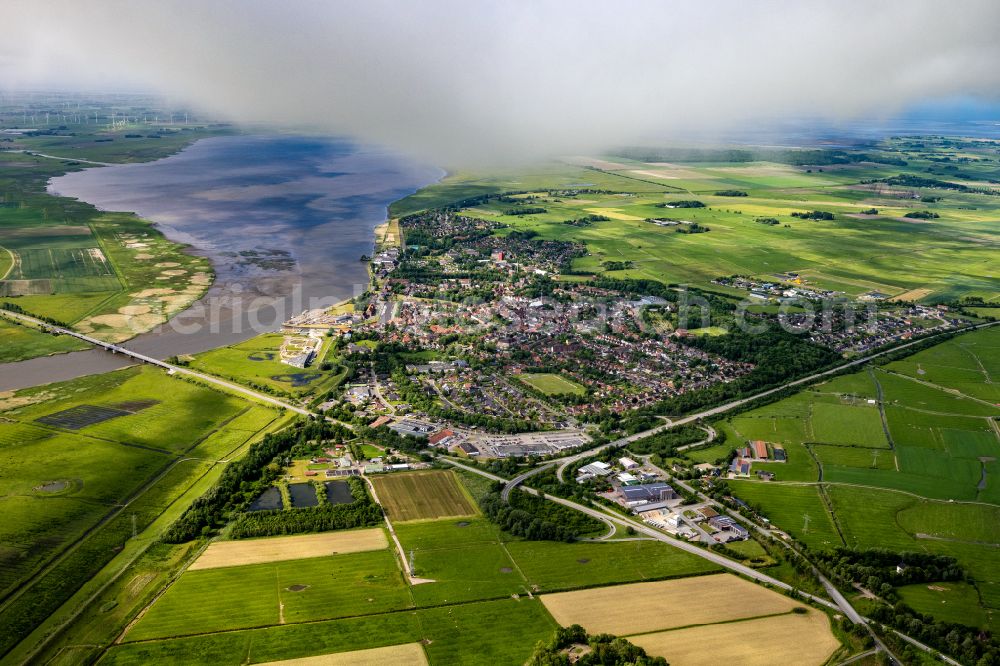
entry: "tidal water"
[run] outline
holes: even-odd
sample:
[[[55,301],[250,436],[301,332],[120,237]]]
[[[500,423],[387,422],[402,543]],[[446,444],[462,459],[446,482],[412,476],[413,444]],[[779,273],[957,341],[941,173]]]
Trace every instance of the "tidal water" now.
[[[388,204],[440,179],[445,173],[437,167],[417,163],[385,150],[348,141],[317,137],[272,135],[205,138],[172,156],[152,162],[91,168],[52,179],[49,192],[77,198],[107,211],[131,211],[151,221],[171,239],[190,244],[193,252],[210,257],[217,277],[206,297],[170,322],[125,344],[131,348],[157,358],[198,352],[243,340],[278,327],[283,320],[308,308],[327,306],[361,292],[367,287],[367,265],[359,257],[372,252],[374,228],[385,220]],[[0,366],[0,391],[66,379],[108,369],[110,360],[101,352],[82,352]]]

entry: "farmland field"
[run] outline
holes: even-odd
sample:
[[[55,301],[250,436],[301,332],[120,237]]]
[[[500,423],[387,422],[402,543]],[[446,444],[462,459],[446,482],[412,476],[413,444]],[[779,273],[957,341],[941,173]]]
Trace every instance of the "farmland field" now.
[[[925,612],[949,621],[962,616],[955,608],[970,607],[966,621],[981,627],[996,626],[995,617],[1000,616],[1000,530],[1000,469],[995,461],[1000,453],[1000,437],[993,421],[1000,415],[1000,408],[984,399],[992,388],[991,366],[1000,337],[1000,329],[990,328],[960,335],[891,364],[833,379],[777,403],[740,415],[730,421],[735,429],[796,410],[804,402],[813,414],[800,439],[788,444],[790,462],[797,455],[814,455],[822,466],[822,478],[795,478],[774,465],[779,480],[770,483],[736,480],[728,482],[735,494],[757,507],[776,524],[813,548],[851,547],[930,552],[955,557],[969,573],[974,592],[948,595],[938,590],[908,588],[907,595]],[[847,404],[854,395],[876,400],[880,388],[885,394],[881,406],[854,406]],[[893,448],[884,437],[879,408],[884,410]],[[826,412],[826,424],[817,428],[816,413]]]
[[[631,584],[616,587],[610,596],[606,587],[544,595],[540,598],[554,618],[562,625],[581,624],[590,633],[610,633],[624,636],[700,624],[712,624],[746,618],[787,613],[799,605],[790,598],[728,573],[667,581]],[[741,603],[733,603],[736,597]]]
[[[130,213],[102,212],[85,202],[48,193],[47,180],[85,167],[78,161],[45,158],[37,155],[5,153],[0,154],[0,199],[4,203],[0,223],[3,247],[0,251],[0,297],[31,313],[52,317],[109,340],[122,340],[151,328],[187,306],[204,293],[213,278],[207,258],[191,255],[183,244],[168,241],[154,226]],[[134,136],[126,141],[119,140],[128,130],[111,130],[90,125],[75,125],[71,134],[17,138],[21,146],[77,156],[91,156],[111,162],[130,162],[155,159],[172,154],[198,138],[221,132],[194,126],[157,135],[154,140]],[[32,357],[34,349],[24,348],[20,357]],[[38,356],[53,352],[41,345]]]
[[[260,626],[380,613],[411,607],[410,595],[393,553],[384,550],[232,567],[188,571],[158,600],[126,637],[131,641]]]
[[[430,664],[478,664],[489,665],[525,662],[538,641],[549,639],[556,625],[539,600],[523,598],[519,600],[510,599],[318,622],[280,625],[266,628],[124,644],[112,648],[100,663],[118,665],[161,663],[209,663],[221,666],[262,663],[422,641]]]
[[[578,395],[583,395],[585,391],[584,387],[557,374],[545,373],[525,373],[516,376],[518,379],[539,391],[547,395],[569,394]]]
[[[241,434],[240,444],[270,427],[278,413],[263,407],[249,408],[235,398],[165,375],[153,368],[135,368],[5,394],[0,401],[0,455],[6,475],[0,482],[0,508],[6,517],[0,529],[3,559],[0,568],[0,595],[7,601],[0,611],[0,650],[6,651],[112,557],[133,532],[145,528],[212,467],[215,463],[180,459],[202,441],[227,431],[227,422],[237,426],[245,415],[254,415]],[[66,415],[93,414],[102,409],[116,416],[93,424],[68,419]],[[55,559],[67,552],[66,560]],[[121,507],[129,501],[127,513]]]
[[[299,658],[295,659],[268,662],[262,666],[379,666],[383,664],[392,664],[398,666],[421,666],[428,663],[421,644],[410,644],[393,646]]]
[[[0,363],[6,363],[34,357],[87,349],[90,345],[76,338],[64,335],[56,336],[25,326],[9,322],[0,316]]]
[[[457,173],[392,205],[393,216],[480,196],[514,191],[531,193],[531,205],[545,212],[505,216],[511,201],[479,201],[465,210],[472,216],[500,221],[518,231],[535,231],[541,239],[583,241],[589,254],[573,261],[574,271],[710,287],[716,277],[732,275],[766,276],[793,270],[811,287],[840,290],[853,297],[870,290],[932,302],[956,300],[966,295],[981,296],[987,303],[1000,301],[993,246],[1000,231],[994,217],[996,203],[986,194],[952,192],[932,204],[913,199],[941,192],[924,188],[893,189],[863,181],[939,168],[926,154],[906,153],[908,165],[888,167],[857,163],[824,170],[766,160],[736,164],[719,163],[727,157],[705,150],[701,160],[689,151],[624,151],[627,156],[581,157],[515,171]],[[686,234],[646,221],[663,218],[693,222],[710,228],[710,233]],[[917,224],[903,215],[923,206],[939,214],[932,224]],[[834,220],[802,220],[791,215],[807,209],[833,213]],[[982,177],[995,178],[995,159],[983,148]],[[674,199],[699,200],[705,207],[677,209],[664,208]],[[888,139],[881,148],[905,151],[905,139]],[[581,226],[563,222],[595,215],[606,217]],[[733,198],[716,194],[723,189],[743,190],[748,196]],[[878,216],[859,216],[861,210],[877,207]],[[757,224],[759,218],[776,218],[778,225]],[[626,269],[608,268],[609,262],[626,262]]]
[[[380,500],[391,520],[400,521],[472,516],[479,512],[452,472],[448,471],[421,471],[378,476],[371,479]]]
[[[367,529],[234,541],[217,541],[212,543],[187,570],[194,570],[246,565],[287,560],[291,560],[385,549],[389,544],[382,528]]]
[[[830,621],[824,613],[814,610],[801,614],[794,613],[739,621],[718,625],[706,625],[646,634],[628,638],[632,643],[645,649],[650,655],[667,657],[670,663],[679,666],[710,666],[723,663],[737,663],[749,666],[768,666],[775,663],[824,664],[841,645],[830,631]],[[720,631],[739,637],[726,641],[717,641]]]

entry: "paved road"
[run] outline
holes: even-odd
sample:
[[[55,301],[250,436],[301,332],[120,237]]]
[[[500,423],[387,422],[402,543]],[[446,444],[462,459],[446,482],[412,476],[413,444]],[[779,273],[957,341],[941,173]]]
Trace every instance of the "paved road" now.
[[[989,322],[972,326],[938,333],[884,350],[869,354],[841,364],[833,368],[785,383],[777,387],[675,420],[653,428],[591,449],[563,459],[557,470],[557,476],[561,482],[565,482],[563,475],[566,468],[573,463],[581,459],[593,456],[611,447],[621,446],[658,433],[665,430],[690,423],[726,412],[748,403],[779,392],[791,387],[800,386],[837,373],[849,368],[865,364],[876,358],[919,344],[940,336],[961,331],[987,328],[1000,322]]]
[[[734,561],[717,553],[685,541],[678,540],[633,519],[584,506],[566,499],[542,493],[530,487],[521,487],[524,491],[576,510],[609,524],[633,528],[637,534],[662,542],[714,563],[733,572],[786,591],[793,591],[800,596],[833,610],[840,611],[854,623],[860,624],[869,630],[878,647],[888,655],[893,663],[901,663],[873,630],[867,618],[861,615],[829,580],[814,568],[815,573],[831,598],[833,602],[795,588],[790,585],[750,567]],[[501,482],[507,482],[504,478],[447,458],[438,459],[461,469]],[[920,649],[931,652],[933,649],[894,630],[897,635]],[[771,533],[738,514],[732,514],[765,534]],[[959,662],[942,655],[942,659],[953,666],[960,666]],[[713,499],[702,496],[715,505]]]
[[[98,166],[116,166],[116,164],[96,161],[86,159],[70,157],[63,157],[46,154],[31,150],[6,150],[2,152],[19,153],[31,156],[36,156],[51,159],[65,161],[69,161]]]
[[[527,479],[544,471],[551,468],[556,462],[541,465],[533,468],[515,477],[506,483],[501,494],[503,502],[508,504],[510,493],[513,489],[522,483]]]
[[[196,378],[202,381],[221,386],[229,390],[260,401],[306,416],[315,415],[311,411],[237,384],[203,373],[179,366],[132,351],[118,344],[109,343],[75,331],[50,324],[26,315],[9,311],[0,311],[3,316],[14,318],[43,328],[49,331],[74,337],[116,354],[121,354],[140,362],[156,366],[166,370],[171,374],[185,375]]]
[[[723,568],[786,591],[792,591],[793,587],[775,578],[742,564],[729,559],[717,553],[687,542],[675,539],[644,524],[626,517],[588,507],[566,499],[541,493],[535,489],[523,486],[524,491],[573,509],[604,522],[624,527],[632,527],[636,533],[662,542],[707,560]],[[440,460],[458,468],[501,482],[507,482],[504,478],[444,457]],[[795,590],[799,595],[835,610],[840,610],[834,603],[799,590]]]

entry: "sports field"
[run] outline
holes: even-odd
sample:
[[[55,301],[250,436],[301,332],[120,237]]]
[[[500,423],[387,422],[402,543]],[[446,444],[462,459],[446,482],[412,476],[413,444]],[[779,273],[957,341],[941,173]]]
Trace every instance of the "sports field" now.
[[[557,374],[547,373],[524,373],[516,376],[518,379],[539,391],[547,395],[567,394],[582,395],[587,391],[584,387]]]
[[[598,588],[544,595],[540,596],[546,607],[560,625],[581,624],[590,634],[607,633],[625,636],[693,625],[726,622],[743,618],[787,613],[799,605],[790,598],[727,573],[672,580],[624,585],[613,588]]]
[[[421,666],[428,663],[422,647],[418,644],[405,644],[393,646],[307,657],[265,663],[263,666],[382,666],[387,663],[396,666]]]
[[[399,473],[370,477],[380,501],[392,521],[401,521],[435,519],[450,517],[462,517],[478,515],[478,511],[470,497],[460,484],[451,471],[439,471],[435,470]]]
[[[356,530],[234,541],[214,541],[187,570],[195,570],[283,561],[385,549],[389,545],[384,531],[380,528]]]

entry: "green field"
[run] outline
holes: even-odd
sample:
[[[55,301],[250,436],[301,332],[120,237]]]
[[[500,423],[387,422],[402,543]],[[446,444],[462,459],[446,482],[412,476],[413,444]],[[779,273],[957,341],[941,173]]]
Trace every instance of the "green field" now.
[[[557,625],[537,599],[522,598],[518,600],[508,599],[304,624],[289,624],[245,631],[228,632],[168,640],[125,644],[112,648],[100,663],[110,665],[173,663],[232,665],[260,663],[412,642],[423,641],[430,664],[495,664],[522,663],[527,660],[538,641],[549,639]]]
[[[188,254],[186,246],[169,241],[148,222],[130,213],[102,212],[85,202],[49,194],[45,189],[49,178],[84,167],[79,162],[0,152],[0,297],[34,314],[51,317],[108,340],[119,341],[148,330],[189,305],[207,289],[213,274],[208,259]],[[138,161],[167,156],[200,136],[218,133],[193,128],[156,139],[117,141],[122,132],[102,130],[92,126],[77,126],[74,135],[17,138],[18,148],[45,150],[80,157],[93,154],[109,161]],[[43,345],[18,347],[17,358],[49,354],[54,350]],[[110,140],[95,142],[95,134]]]
[[[0,454],[6,474],[0,481],[0,507],[6,516],[0,529],[0,594],[4,600],[0,613],[0,649],[6,650],[106,563],[132,534],[153,522],[167,507],[213,467],[215,458],[192,461],[189,454],[199,446],[211,447],[218,456],[230,455],[275,422],[278,413],[166,375],[152,368],[135,368],[7,394],[0,402]],[[84,422],[100,409],[113,409],[114,417],[88,426]],[[74,547],[67,559],[55,563],[54,558]],[[37,574],[28,588],[24,581]],[[226,444],[212,444],[224,436]]]
[[[10,322],[4,318],[0,317],[0,363],[6,363],[35,357],[88,349],[89,345],[79,339],[65,335],[57,336],[43,332],[34,328]]]
[[[332,338],[326,339],[316,359],[307,368],[297,368],[281,362],[280,350],[284,336],[280,334],[264,334],[238,344],[208,351],[192,357],[188,364],[193,369],[227,378],[251,386],[263,387],[274,392],[295,396],[317,394],[333,388],[345,375],[343,368],[335,365],[329,370],[322,370],[324,361],[332,361],[330,350]]]
[[[963,617],[980,626],[999,626],[993,615],[1000,617],[1000,470],[1000,437],[995,424],[1000,408],[983,398],[992,391],[1000,329],[995,327],[957,336],[902,360],[828,381],[789,398],[730,419],[728,427],[744,437],[749,432],[763,437],[769,425],[789,450],[789,463],[797,456],[815,457],[822,466],[822,477],[802,478],[776,464],[768,466],[779,474],[777,482],[729,481],[736,494],[757,507],[777,525],[814,548],[827,548],[843,544],[849,547],[923,551],[955,556],[971,575],[973,588],[958,586],[949,594],[919,586],[907,587],[903,596],[923,611],[949,621]],[[885,393],[883,406],[893,448],[884,435],[878,405],[870,406],[867,399],[877,399],[879,387]],[[787,485],[783,480],[812,482],[804,485]],[[811,516],[806,532],[804,515]]]
[[[583,395],[587,392],[584,387],[557,374],[547,373],[525,373],[516,376],[518,379],[539,391],[547,395],[569,394],[576,395]]]
[[[182,575],[128,634],[126,640],[133,641],[287,623],[294,623],[380,613],[407,608],[413,603],[392,551],[384,550],[254,565],[190,571]]]
[[[973,294],[993,303],[1000,301],[995,245],[1000,229],[995,213],[998,201],[988,195],[922,188],[888,188],[862,184],[863,180],[905,174],[924,175],[938,166],[924,153],[906,153],[901,141],[889,140],[879,147],[892,151],[903,150],[907,166],[884,166],[856,163],[823,170],[772,161],[723,162],[722,152],[716,159],[652,150],[649,158],[639,155],[574,160],[574,164],[555,163],[508,172],[457,173],[391,206],[395,216],[476,196],[514,191],[533,193],[532,206],[546,209],[544,213],[513,216],[503,214],[512,207],[509,201],[490,201],[465,208],[469,215],[499,221],[515,229],[536,231],[542,239],[584,241],[590,254],[573,262],[576,272],[607,273],[605,261],[632,262],[632,269],[610,271],[614,277],[642,278],[707,287],[715,277],[739,274],[763,277],[786,271],[797,271],[809,285],[842,291],[853,296],[875,289],[894,296],[921,289],[919,298],[930,301],[950,300]],[[970,144],[962,152],[981,157],[973,167],[986,180],[1000,173],[995,154]],[[644,221],[666,217],[694,222],[710,228],[710,233],[684,234]],[[929,209],[941,215],[933,224],[919,224],[902,216],[916,208]],[[835,214],[833,221],[799,220],[791,212],[819,210]],[[680,199],[702,201],[704,208],[671,209],[656,206]],[[564,221],[597,214],[611,219],[581,226],[567,225]],[[932,203],[913,201],[914,191],[921,195],[943,195],[942,200]],[[749,196],[736,198],[715,195],[726,188],[745,191]],[[880,211],[873,219],[857,215],[871,206]],[[757,224],[761,217],[777,218],[778,226]]]

